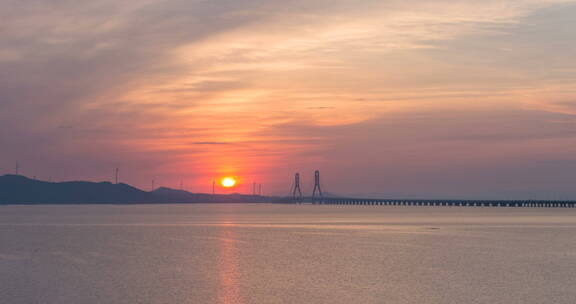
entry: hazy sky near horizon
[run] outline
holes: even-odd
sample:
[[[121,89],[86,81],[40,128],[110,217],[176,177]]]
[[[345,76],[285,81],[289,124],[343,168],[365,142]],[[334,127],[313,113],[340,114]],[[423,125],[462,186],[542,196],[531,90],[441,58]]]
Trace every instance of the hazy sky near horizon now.
[[[576,21],[576,0],[461,1],[285,0],[128,0],[124,1],[4,0],[0,4],[0,173],[12,173],[15,161],[20,161],[23,175],[62,180],[111,180],[113,168],[121,167],[121,180],[148,190],[152,178],[158,186],[178,187],[182,178],[188,191],[210,192],[212,178],[233,174],[241,180],[238,192],[247,192],[252,181],[262,182],[267,193],[288,194],[294,171],[302,173],[305,191],[310,190],[314,169],[321,169],[325,190],[343,195],[434,197],[576,198]]]

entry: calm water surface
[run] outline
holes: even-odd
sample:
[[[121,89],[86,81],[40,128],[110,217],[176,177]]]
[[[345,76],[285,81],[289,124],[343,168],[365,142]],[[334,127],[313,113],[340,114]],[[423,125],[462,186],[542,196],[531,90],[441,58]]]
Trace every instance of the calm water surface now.
[[[536,303],[576,303],[576,209],[359,206],[225,205],[218,205],[48,206],[0,206],[0,303],[342,303]]]

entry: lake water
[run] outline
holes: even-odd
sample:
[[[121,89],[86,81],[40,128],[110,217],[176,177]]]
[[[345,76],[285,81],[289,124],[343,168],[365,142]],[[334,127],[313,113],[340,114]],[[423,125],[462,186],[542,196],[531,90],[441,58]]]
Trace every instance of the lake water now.
[[[199,205],[0,206],[0,303],[324,303],[456,303],[535,303],[576,304],[576,209],[448,207],[266,205],[250,204],[228,205]]]

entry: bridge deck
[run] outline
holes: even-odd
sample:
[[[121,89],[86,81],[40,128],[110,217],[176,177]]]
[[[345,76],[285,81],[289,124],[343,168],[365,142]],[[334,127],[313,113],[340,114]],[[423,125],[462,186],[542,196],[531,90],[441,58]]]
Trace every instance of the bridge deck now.
[[[562,201],[540,200],[422,200],[412,199],[408,200],[400,199],[370,199],[348,198],[304,198],[300,201],[288,197],[283,203],[302,203],[304,202],[317,204],[336,205],[373,205],[396,206],[455,206],[478,207],[545,207],[568,208],[572,208],[576,207],[576,201]]]

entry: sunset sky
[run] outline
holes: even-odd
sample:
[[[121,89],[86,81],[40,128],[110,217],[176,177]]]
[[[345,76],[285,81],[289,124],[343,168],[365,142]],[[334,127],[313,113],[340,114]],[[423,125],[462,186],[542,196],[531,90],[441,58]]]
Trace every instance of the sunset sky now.
[[[379,197],[541,198],[546,199],[576,198],[576,0],[459,1],[437,0],[418,1],[328,0],[100,0],[96,1],[58,0],[4,0],[0,2],[0,174],[13,173],[16,160],[20,162],[22,175],[58,180],[112,180],[114,168],[120,167],[120,180],[149,191],[152,178],[158,186],[178,188],[182,179],[189,192],[210,192],[212,179],[230,175],[239,178],[238,186],[226,192],[249,192],[253,181],[262,183],[266,194],[288,194],[294,173],[301,172],[304,192],[312,191],[314,170],[320,169],[324,190],[334,194]]]

